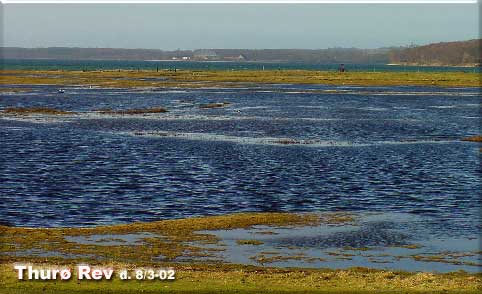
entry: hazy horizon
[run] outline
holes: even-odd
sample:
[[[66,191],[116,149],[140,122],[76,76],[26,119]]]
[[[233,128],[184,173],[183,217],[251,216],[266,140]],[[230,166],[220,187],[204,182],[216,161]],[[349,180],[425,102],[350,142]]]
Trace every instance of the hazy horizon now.
[[[403,46],[411,44],[422,45],[441,42],[462,41],[479,38],[478,5],[474,4],[288,4],[225,5],[221,4],[165,4],[133,5],[109,4],[105,5],[73,4],[66,5],[50,4],[36,5],[3,5],[3,47],[45,48],[54,47],[141,49],[155,49],[167,51],[205,49],[310,49],[349,48],[372,49]]]
[[[199,48],[187,49],[179,48],[175,49],[139,48],[132,48],[110,47],[76,47],[60,46],[38,47],[32,47],[10,46],[0,46],[2,48],[11,48],[34,49],[62,48],[75,49],[108,49],[131,50],[151,50],[170,51],[174,51],[178,50],[183,51],[188,51],[205,50],[203,49],[212,50],[315,50],[338,49],[352,49],[369,50],[386,49],[400,47],[398,46],[392,46],[373,48],[347,47],[338,47],[316,48],[249,48],[245,47],[235,48]],[[452,42],[461,42],[473,40],[473,39],[468,40],[455,40],[443,41],[424,44],[414,44],[418,46],[423,46],[431,44],[439,43]],[[480,39],[479,37],[474,39]]]

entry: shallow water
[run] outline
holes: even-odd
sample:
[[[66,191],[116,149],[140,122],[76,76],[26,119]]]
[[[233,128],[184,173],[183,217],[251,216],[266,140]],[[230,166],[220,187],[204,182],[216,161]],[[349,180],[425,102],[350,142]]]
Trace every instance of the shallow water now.
[[[2,156],[0,182],[2,223],[19,226],[82,226],[123,223],[247,211],[368,211],[401,212],[426,217],[440,235],[465,237],[480,231],[480,179],[479,144],[459,141],[463,137],[480,134],[480,95],[476,88],[398,87],[347,87],[287,84],[283,85],[256,85],[239,89],[225,88],[181,89],[108,89],[81,87],[66,87],[64,95],[57,93],[57,88],[50,86],[21,86],[33,89],[27,93],[1,93],[0,108],[11,107],[44,106],[79,112],[71,116],[0,117],[0,130]],[[101,108],[124,109],[154,107],[165,106],[170,113],[142,115],[103,115],[93,111]],[[214,109],[200,109],[201,104],[230,101],[230,106]],[[279,141],[292,140],[294,144],[284,144]]]
[[[195,244],[205,248],[219,249],[214,255],[205,259],[205,261],[221,260],[228,263],[241,264],[264,265],[280,267],[333,268],[365,267],[394,270],[449,272],[461,270],[471,272],[480,272],[482,265],[480,261],[480,240],[477,234],[461,237],[445,236],[441,237],[437,226],[431,225],[429,217],[399,213],[364,213],[355,216],[355,221],[351,224],[323,224],[315,226],[297,227],[276,227],[258,226],[247,229],[241,229],[210,231],[200,231],[204,234],[213,234],[220,239],[219,244],[213,245]],[[257,240],[259,244],[238,244],[246,240]]]
[[[337,71],[340,65],[339,63],[329,64],[323,63],[319,64],[295,62],[254,62],[244,61],[240,62],[230,61],[223,62],[217,61],[143,61],[109,60],[66,60],[44,59],[2,59],[2,68],[7,69],[54,70],[102,70],[111,69],[115,70],[119,69],[142,70],[171,69],[204,70],[269,70],[290,69],[313,70]],[[432,66],[409,66],[377,64],[345,64],[346,71],[380,71],[384,72],[388,71],[407,72],[479,72],[479,68]]]

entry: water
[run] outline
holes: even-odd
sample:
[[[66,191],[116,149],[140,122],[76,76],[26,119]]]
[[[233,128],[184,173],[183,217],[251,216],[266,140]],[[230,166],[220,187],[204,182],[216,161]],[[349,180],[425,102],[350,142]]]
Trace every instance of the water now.
[[[278,62],[222,62],[216,61],[212,62],[186,61],[145,61],[91,60],[66,60],[44,59],[3,59],[1,65],[4,69],[11,70],[100,70],[117,69],[146,70],[167,69],[206,70],[275,70],[280,69],[285,70],[292,69],[311,70],[334,71],[338,70],[339,63],[333,64],[314,64],[310,63]],[[468,72],[480,72],[480,68],[433,66],[410,66],[378,64],[345,64],[346,71],[377,71],[436,72],[445,72],[449,71]]]
[[[203,260],[221,260],[228,263],[277,266],[278,267],[335,268],[365,267],[391,270],[448,272],[461,270],[478,273],[482,268],[480,261],[480,240],[477,234],[463,237],[442,236],[441,231],[427,222],[427,217],[412,214],[394,213],[365,213],[355,216],[356,222],[341,225],[325,224],[303,227],[290,227],[276,228],[265,226],[258,226],[247,229],[240,229],[209,231],[204,231],[200,233],[215,234],[221,241],[217,244],[194,244],[202,247],[219,250]],[[256,240],[259,244],[238,244],[243,240]]]
[[[407,213],[426,218],[425,222],[445,236],[467,236],[480,233],[480,145],[458,139],[480,133],[480,95],[477,88],[398,87],[346,87],[314,85],[262,85],[238,89],[220,88],[185,89],[92,89],[80,87],[67,87],[64,94],[59,94],[54,86],[31,86],[28,93],[4,92],[0,99],[0,108],[11,107],[45,106],[79,112],[69,116],[0,116],[1,162],[0,186],[2,223],[17,226],[86,226],[223,214],[244,211],[373,211]],[[171,112],[146,115],[104,115],[93,111],[100,108],[126,109],[164,106]],[[226,101],[232,103],[226,107],[214,109],[201,109],[198,105]],[[275,143],[284,139],[294,140],[295,144]]]

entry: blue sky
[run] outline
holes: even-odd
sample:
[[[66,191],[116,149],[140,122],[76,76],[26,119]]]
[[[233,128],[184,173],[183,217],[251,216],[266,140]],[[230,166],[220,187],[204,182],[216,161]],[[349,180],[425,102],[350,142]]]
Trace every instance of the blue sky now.
[[[405,45],[412,43],[421,44],[444,41],[464,40],[478,38],[478,4],[255,4],[148,4],[144,5],[122,4],[18,5],[12,4],[3,6],[3,46],[40,47],[58,46],[77,47],[151,48],[168,50],[206,48],[306,48],[311,49],[335,47],[348,47],[371,48]]]

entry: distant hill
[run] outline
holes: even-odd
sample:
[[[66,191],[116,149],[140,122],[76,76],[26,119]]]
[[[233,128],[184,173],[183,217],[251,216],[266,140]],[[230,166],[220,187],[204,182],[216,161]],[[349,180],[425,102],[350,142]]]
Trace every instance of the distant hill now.
[[[477,39],[475,40],[452,42],[444,42],[408,48],[394,49],[389,54],[390,63],[412,65],[452,66],[476,66],[481,64],[482,54],[480,44],[481,46],[482,39]]]

